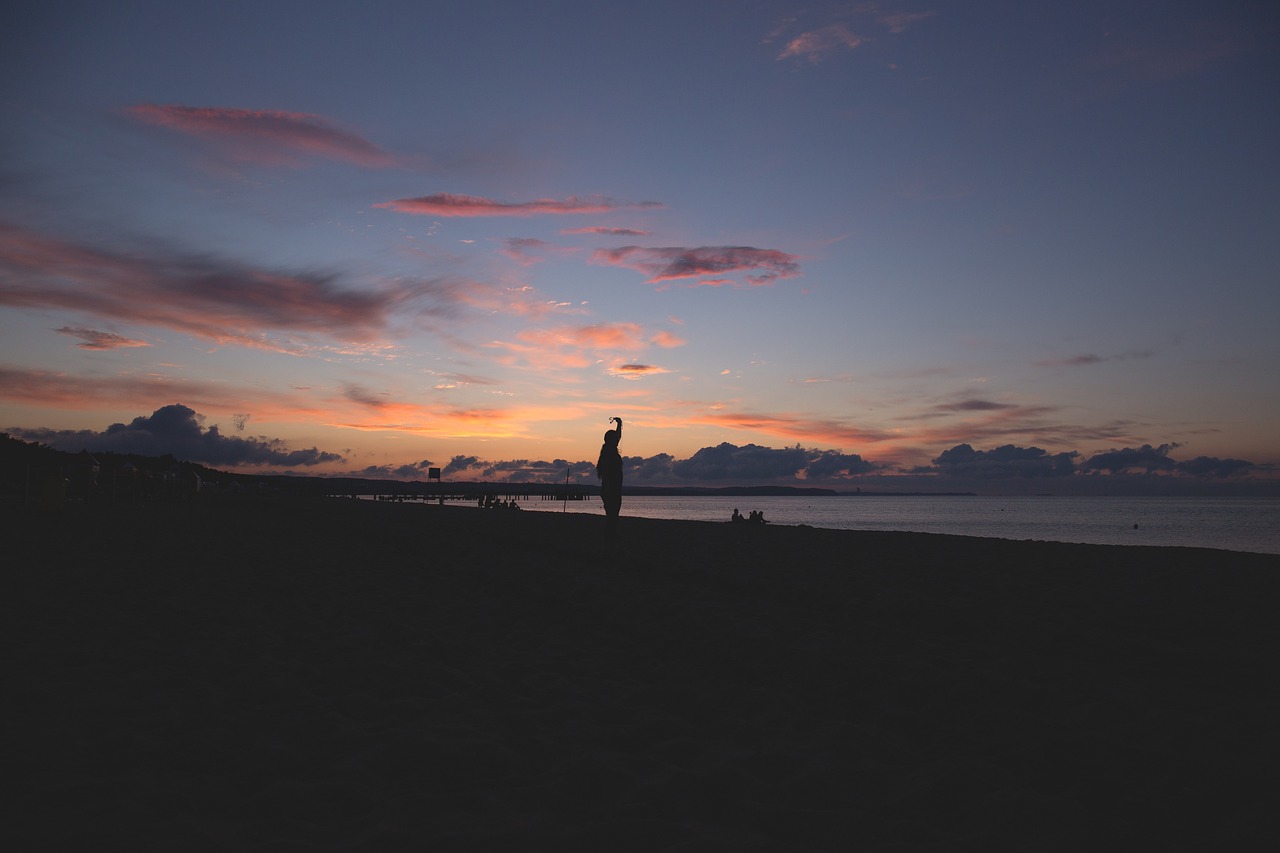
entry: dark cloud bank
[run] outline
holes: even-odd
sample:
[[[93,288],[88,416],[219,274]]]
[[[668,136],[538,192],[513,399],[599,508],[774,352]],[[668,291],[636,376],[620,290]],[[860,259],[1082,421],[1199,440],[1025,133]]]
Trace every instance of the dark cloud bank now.
[[[1179,444],[1107,450],[1085,458],[1075,451],[1050,454],[1041,448],[1006,445],[983,451],[961,443],[939,454],[930,465],[906,470],[857,455],[801,447],[770,448],[752,444],[742,446],[726,443],[701,449],[685,460],[666,454],[624,457],[626,483],[635,486],[717,486],[780,485],[815,486],[851,491],[969,491],[991,494],[1280,494],[1280,482],[1269,467],[1242,460],[1201,456],[1179,461],[1169,455]],[[173,457],[212,466],[305,470],[321,463],[344,463],[344,456],[314,448],[291,451],[279,438],[224,436],[217,425],[204,428],[203,417],[185,405],[173,404],[126,424],[113,424],[102,432],[13,428],[12,436],[74,453],[83,450]],[[594,483],[594,462],[559,459],[490,461],[458,454],[443,465],[426,459],[397,466],[375,466],[345,472],[343,476],[404,480],[425,480],[431,467],[441,467],[444,480],[462,481],[555,483],[570,480]]]
[[[626,483],[635,486],[713,486],[770,485],[819,486],[845,491],[968,491],[991,494],[1080,494],[1280,493],[1280,480],[1248,476],[1270,473],[1262,466],[1242,460],[1199,457],[1186,461],[1174,461],[1167,454],[1178,445],[1145,446],[1103,452],[1078,462],[1080,454],[1074,451],[1051,454],[1040,448],[1006,445],[982,452],[962,443],[940,454],[931,465],[904,470],[890,464],[868,460],[859,455],[797,446],[780,448],[725,443],[701,449],[686,460],[662,453],[651,457],[624,457]],[[487,462],[476,457],[455,456],[444,470],[445,478],[558,482],[568,476],[594,482],[594,466],[588,462]]]
[[[209,466],[249,466],[293,467],[345,461],[342,456],[316,449],[289,450],[282,440],[262,437],[224,436],[216,424],[206,429],[201,424],[203,418],[187,406],[176,404],[162,407],[149,416],[137,417],[128,424],[116,423],[99,432],[90,430],[72,431],[14,428],[7,431],[15,437],[47,445],[57,450],[76,452],[82,450],[151,456],[171,455],[180,460],[200,463]]]

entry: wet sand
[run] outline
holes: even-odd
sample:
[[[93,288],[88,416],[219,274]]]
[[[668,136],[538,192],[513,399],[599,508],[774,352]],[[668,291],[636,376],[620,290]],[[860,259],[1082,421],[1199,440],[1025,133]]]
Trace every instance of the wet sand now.
[[[248,498],[195,505],[8,513],[3,601],[9,653],[4,763],[22,790],[9,802],[18,849],[319,850],[922,850],[1241,849],[1280,836],[1280,689],[1275,678],[1280,647],[1280,557],[1195,549],[1116,547],[623,518],[617,538],[605,538],[603,517],[366,502]]]

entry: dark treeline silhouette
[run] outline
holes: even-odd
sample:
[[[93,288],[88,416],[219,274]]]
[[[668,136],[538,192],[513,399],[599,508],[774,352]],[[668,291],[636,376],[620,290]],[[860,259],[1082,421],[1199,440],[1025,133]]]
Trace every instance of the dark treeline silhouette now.
[[[56,450],[38,443],[19,440],[0,432],[0,499],[6,502],[60,504],[65,500],[89,503],[187,498],[196,495],[205,483],[228,486],[246,480],[240,487],[249,486],[248,478],[213,470],[198,464],[179,460],[168,454],[158,457],[108,452],[91,453],[85,450],[75,453]]]

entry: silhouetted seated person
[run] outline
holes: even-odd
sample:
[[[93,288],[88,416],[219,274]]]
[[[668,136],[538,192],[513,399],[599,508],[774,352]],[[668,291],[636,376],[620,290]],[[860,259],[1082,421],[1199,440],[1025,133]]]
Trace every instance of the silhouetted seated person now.
[[[735,507],[731,517],[731,521],[735,523],[744,522],[746,519],[740,514],[739,509]]]
[[[753,511],[750,514],[749,520],[754,523],[764,524],[767,523],[762,511]]]

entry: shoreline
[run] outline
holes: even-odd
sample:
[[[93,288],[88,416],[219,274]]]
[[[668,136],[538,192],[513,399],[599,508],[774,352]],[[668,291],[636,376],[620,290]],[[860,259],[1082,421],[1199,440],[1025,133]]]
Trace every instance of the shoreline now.
[[[1280,556],[1192,548],[1091,545],[625,518],[609,540],[600,516],[361,502],[257,499],[43,515],[15,513],[5,619],[16,641],[10,768],[23,781],[18,836],[29,850],[108,843],[187,849],[506,849],[534,844],[602,849],[828,849],[856,837],[864,847],[950,849],[995,845],[1070,849],[1120,843],[1181,849],[1274,839],[1279,825],[1272,779],[1280,742],[1273,730],[1280,699],[1270,676],[1279,647]]]

